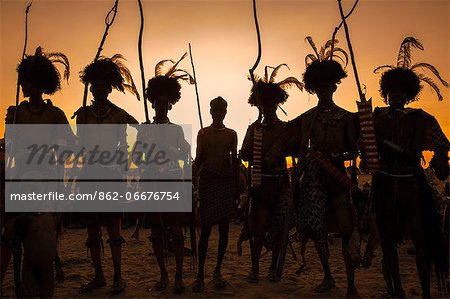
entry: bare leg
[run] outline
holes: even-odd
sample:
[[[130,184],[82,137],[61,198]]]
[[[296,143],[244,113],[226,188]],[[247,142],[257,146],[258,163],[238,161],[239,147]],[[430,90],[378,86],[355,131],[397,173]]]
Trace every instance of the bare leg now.
[[[264,238],[270,226],[271,216],[272,210],[268,207],[255,207],[250,216],[251,225],[249,225],[252,237],[250,242],[252,262],[252,267],[251,272],[248,277],[248,281],[254,283],[259,283],[259,263],[264,242]]]
[[[328,246],[327,239],[326,235],[321,237],[314,240],[315,247],[318,254],[323,269],[324,275],[322,283],[315,288],[315,292],[321,293],[325,292],[335,287],[335,282],[332,276],[328,260],[329,258],[329,251]]]
[[[185,287],[183,283],[183,270],[184,248],[184,238],[182,228],[181,226],[174,226],[170,228],[170,233],[171,237],[170,238],[173,243],[173,246],[176,264],[175,287],[174,291],[179,294],[185,292]]]
[[[53,278],[54,273],[52,268],[51,268],[47,270],[49,271],[44,271],[40,273],[39,278],[39,297],[42,298],[49,298],[53,297],[55,285],[55,282]]]
[[[382,241],[383,258],[384,264],[386,268],[387,273],[389,273],[392,281],[393,289],[393,296],[403,298],[405,295],[402,285],[400,277],[399,269],[398,256],[397,250],[395,244],[390,244],[386,242],[386,243]]]
[[[204,278],[204,268],[207,252],[208,247],[208,243],[212,229],[211,225],[208,227],[202,227],[201,229],[201,233],[199,243],[199,249],[198,247],[199,253],[199,270],[197,276],[197,278]]]
[[[99,225],[93,225],[87,227],[88,234],[88,238],[86,242],[86,245],[89,249],[93,264],[95,273],[94,279],[90,282],[81,286],[79,290],[82,294],[93,290],[97,288],[105,286],[106,284],[102,268],[101,257],[101,229]]]
[[[1,269],[0,267],[1,277],[0,286],[3,286],[4,277],[5,277],[8,266],[11,260],[13,249],[14,227],[14,222],[12,218],[11,220],[6,223],[2,237],[1,250],[0,256],[1,260]]]
[[[201,230],[200,238],[199,243],[199,269],[198,271],[196,280],[193,287],[193,292],[197,292],[195,293],[202,292],[204,289],[204,268],[207,252],[208,247],[208,243],[212,228],[213,227],[210,226],[206,227],[202,227]]]
[[[137,215],[135,230],[133,232],[131,238],[138,240],[139,240],[139,236],[140,230],[142,226],[142,224],[144,217],[144,213],[136,213]]]
[[[33,269],[31,265],[26,261],[24,261],[22,269],[22,284],[23,294],[24,298],[36,298],[40,297],[39,290],[39,283],[38,279],[37,274]]]
[[[349,298],[349,297],[354,298],[359,298],[359,295],[355,285],[354,265],[353,267],[353,265],[351,256],[349,252],[349,237],[343,237],[342,240],[342,252],[344,260],[346,270],[347,280],[347,292],[346,297]]]
[[[57,252],[54,263],[55,273],[55,279],[56,283],[60,283],[64,282],[65,278],[64,272],[62,267],[62,263],[58,252]]]
[[[362,263],[363,268],[369,268],[371,265],[373,257],[375,256],[374,253],[380,243],[380,239],[374,215],[370,215],[369,218],[369,227],[370,231],[366,247],[363,258]]]
[[[352,240],[352,236],[358,236],[354,226],[354,221],[355,217],[352,206],[349,204],[350,200],[348,193],[341,193],[338,197],[333,198],[332,202],[336,215],[339,230],[342,236],[342,253],[346,270],[347,282],[347,289],[346,298],[359,298],[359,295],[355,285],[355,277],[354,272],[356,265],[360,265],[360,249],[359,244]]]
[[[221,267],[223,262],[227,247],[228,243],[229,225],[229,219],[224,217],[219,223],[219,236],[218,253],[216,265],[214,272],[213,278],[215,282],[215,287],[221,289],[219,288],[223,288],[227,285],[221,275]]]
[[[250,242],[251,251],[252,267],[251,272],[249,275],[248,279],[250,282],[257,283],[259,282],[259,262],[263,245],[263,240],[262,242],[261,238],[255,237],[250,237],[252,238],[252,242]]]
[[[218,253],[216,266],[214,272],[218,272],[219,273],[221,272],[221,268],[226,251],[228,243],[229,227],[229,220],[230,219],[226,218],[219,223],[219,238]]]
[[[274,243],[272,250],[272,254],[271,263],[269,270],[269,275],[268,277],[270,282],[276,282],[280,281],[280,277],[278,277],[277,273],[276,273],[279,255],[280,253],[280,243],[281,241],[279,237]]]
[[[248,230],[246,226],[247,225],[244,225],[241,230],[237,243],[237,254],[240,256],[242,256],[242,244],[244,241],[249,239]]]
[[[161,291],[167,288],[168,282],[168,275],[164,260],[163,239],[163,233],[162,228],[156,227],[151,227],[151,237],[150,237],[152,244],[153,251],[157,261],[160,271],[160,281],[156,283],[155,288],[157,291]]]
[[[126,285],[125,281],[121,278],[121,264],[122,248],[122,244],[126,241],[120,236],[121,222],[120,217],[116,217],[111,220],[113,222],[106,228],[108,229],[109,241],[114,271],[113,280],[113,284],[110,290],[111,294],[114,295],[118,294],[124,291]]]
[[[430,264],[430,257],[427,251],[422,247],[418,248],[417,247],[416,259],[416,263],[418,271],[422,289],[422,297],[425,298],[430,298],[430,271],[431,273]]]
[[[389,266],[387,264],[385,260],[385,257],[383,257],[382,262],[382,269],[383,277],[385,281],[387,290],[386,296],[382,295],[385,297],[389,297],[393,295],[394,293],[394,289],[393,285],[392,276],[390,272]]]
[[[300,274],[305,270],[307,270],[307,264],[305,255],[306,251],[306,246],[309,240],[309,236],[306,234],[301,234],[300,239],[300,248],[301,262],[300,266],[296,272],[296,274]]]
[[[430,254],[426,248],[425,234],[422,219],[422,214],[419,203],[411,208],[410,218],[409,220],[411,224],[412,230],[411,235],[414,246],[416,249],[416,264],[419,276],[422,289],[422,298],[430,298],[430,286],[431,264],[431,259]]]

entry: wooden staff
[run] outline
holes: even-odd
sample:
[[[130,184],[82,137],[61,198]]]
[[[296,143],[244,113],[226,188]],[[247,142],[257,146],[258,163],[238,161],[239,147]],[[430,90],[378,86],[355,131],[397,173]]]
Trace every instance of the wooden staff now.
[[[14,236],[13,255],[14,284],[15,296],[18,298],[22,298],[23,293],[22,290],[21,274],[22,258],[22,246],[20,237],[16,233],[16,236]],[[22,53],[21,60],[25,58],[28,36],[28,17],[29,11],[32,5],[33,1],[31,1],[26,8],[25,13],[25,32],[24,45]],[[13,124],[17,123],[16,122],[17,114],[19,103],[20,88],[19,77],[18,77],[16,89],[15,109],[13,119]],[[1,285],[0,287],[0,292],[3,297],[3,290]],[[8,160],[8,164],[12,163],[12,156]],[[13,222],[15,223],[17,219]]]
[[[202,114],[201,113],[200,100],[198,91],[198,87],[195,69],[193,57],[192,52],[191,44],[189,42],[189,49],[190,59],[192,67],[194,82],[196,95],[198,112],[199,116],[200,125],[203,130]]]
[[[254,20],[257,36],[258,52],[256,60],[254,64],[249,71],[250,77],[253,85],[255,98],[256,98],[257,105],[259,113],[257,122],[261,122],[262,116],[261,102],[257,88],[257,83],[254,74],[254,72],[259,64],[261,58],[262,52],[262,48],[261,37],[258,19],[257,14],[256,0],[253,0],[253,14]]]
[[[359,120],[361,129],[361,133],[365,154],[365,158],[367,165],[367,170],[372,174],[379,169],[379,159],[377,146],[376,135],[372,111],[372,104],[371,99],[367,100],[362,90],[357,70],[353,49],[350,38],[348,26],[346,22],[346,18],[343,11],[341,0],[338,0],[339,9],[346,36],[347,41],[350,54],[356,82],[360,99],[357,103]],[[368,219],[368,210],[372,204],[372,197],[367,201],[365,210],[358,222],[359,227],[364,227]],[[358,0],[357,0],[349,15],[352,12]]]
[[[344,22],[353,12],[357,5],[359,1],[360,0],[356,0],[352,8],[346,16],[341,20],[340,24],[336,27],[335,28],[332,37],[332,43],[330,53],[331,53],[330,58],[331,61],[333,58],[334,45],[335,43],[337,33],[342,26]]]
[[[261,103],[257,88],[257,83],[255,78],[254,73],[260,61],[262,53],[262,47],[260,30],[258,21],[257,14],[256,0],[253,0],[253,15],[257,36],[257,41],[258,49],[257,56],[256,60],[254,64],[249,70],[250,77],[253,85],[254,93],[257,104],[258,112],[258,116],[257,123],[261,123],[262,115]],[[248,204],[245,211],[245,218],[244,229],[249,232],[248,223],[248,218],[250,211],[250,187],[254,186],[255,176],[259,178],[259,183],[261,179],[260,166],[259,164],[259,176],[253,171],[252,166],[249,161],[247,172],[248,172],[247,179],[247,184]],[[255,135],[261,135],[262,133],[261,126],[256,126],[254,129],[257,134]],[[250,236],[249,241],[251,250],[253,250],[253,240]],[[254,160],[251,164],[255,165]]]
[[[32,5],[33,1],[31,1],[26,8],[25,13],[26,14],[25,19],[25,32],[24,45],[22,53],[21,59],[22,61],[25,57],[27,45],[28,35],[28,17],[29,11]],[[19,77],[17,81],[15,103],[16,107],[14,112],[13,123],[14,125],[16,122],[16,120],[19,102],[20,88]]]
[[[101,41],[95,57],[93,61],[97,61],[101,54],[102,49],[103,51],[103,46],[106,40],[107,34],[108,36],[109,29],[112,25],[116,17],[118,8],[119,0],[115,0],[115,2],[113,6],[106,16],[105,19],[105,23],[106,27]],[[83,97],[83,110],[86,108],[88,91],[88,83],[85,84],[85,85]],[[84,117],[84,123],[86,123],[87,119],[87,115],[85,112]]]
[[[146,123],[150,123],[149,116],[147,101],[146,90],[146,83],[145,76],[143,59],[142,50],[142,41],[144,26],[144,17],[143,8],[141,0],[138,0],[139,7],[140,13],[140,22],[141,20],[140,27],[138,43],[138,48],[139,60],[141,76],[142,84],[143,100],[144,104],[144,108]]]
[[[350,38],[349,30],[343,10],[341,0],[338,0],[339,9],[345,31],[347,41],[354,73],[359,95],[361,101],[357,101],[358,113],[361,129],[361,133],[366,156],[367,168],[371,174],[379,169],[379,162],[376,138],[372,110],[372,106],[371,99],[367,100],[362,90],[357,70],[353,49]],[[354,7],[353,8],[350,13],[353,11]]]
[[[295,157],[291,156],[293,168],[291,180],[291,192],[287,201],[287,208],[284,226],[281,232],[281,239],[280,250],[277,262],[276,272],[276,276],[278,280],[282,278],[283,272],[286,256],[288,246],[291,246],[289,240],[289,234],[291,221],[291,217],[293,212],[295,197],[295,187],[299,178],[298,165],[295,159]]]
[[[342,20],[348,45],[350,55],[353,69],[357,86],[358,90],[359,96],[362,102],[366,102],[365,95],[362,91],[355,60],[354,53],[350,38],[348,26],[346,21],[346,17],[344,14],[342,6],[342,0],[336,0],[338,1],[339,9]]]
[[[253,66],[249,70],[250,77],[253,85],[253,91],[256,101],[258,109],[258,114],[257,125],[254,129],[253,140],[253,154],[259,157],[258,159],[253,158],[252,164],[248,168],[250,173],[251,180],[251,184],[248,186],[258,187],[261,183],[261,162],[262,136],[262,128],[259,124],[261,123],[262,117],[262,112],[261,101],[257,87],[257,83],[255,78],[254,73],[260,61],[262,53],[262,48],[261,37],[258,19],[257,15],[257,11],[256,0],[253,0],[253,14],[256,31],[257,35],[257,39],[258,51],[256,60]]]

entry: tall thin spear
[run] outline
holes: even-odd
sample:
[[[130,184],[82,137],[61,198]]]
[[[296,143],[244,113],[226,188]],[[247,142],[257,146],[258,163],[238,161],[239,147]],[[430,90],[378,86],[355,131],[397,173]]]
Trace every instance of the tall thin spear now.
[[[101,54],[102,49],[103,51],[103,46],[106,40],[107,34],[108,36],[109,29],[112,25],[116,17],[118,8],[119,0],[115,0],[115,2],[113,6],[106,16],[105,19],[105,25],[106,25],[104,33],[98,49],[95,57],[93,61],[97,61]],[[83,97],[83,108],[85,108],[87,104],[88,87],[88,83],[85,84],[85,85]],[[85,123],[87,119],[87,114],[85,114],[84,121]]]
[[[146,123],[150,122],[147,102],[146,89],[146,83],[145,76],[143,59],[142,50],[142,42],[144,26],[144,17],[143,8],[141,0],[138,0],[139,7],[140,13],[140,19],[141,21],[139,34],[138,47],[139,60],[141,76],[143,97],[144,107],[144,108]]]
[[[25,34],[23,51],[22,53],[21,60],[24,59],[26,52],[28,36],[28,17],[29,11],[32,5],[33,1],[31,1],[26,8],[25,13],[26,14],[25,19]],[[16,123],[16,119],[18,108],[19,102],[20,88],[19,79],[18,77],[16,91],[16,95],[15,102],[16,108],[14,112],[13,123],[14,124]]]
[[[200,100],[199,96],[198,87],[195,69],[193,57],[191,44],[189,42],[189,52],[192,69],[193,73],[194,83],[196,95],[198,112],[200,124],[200,126],[203,130],[202,114],[201,113]]]
[[[379,169],[379,160],[376,137],[372,112],[372,104],[371,99],[366,100],[365,94],[362,90],[359,78],[352,46],[348,27],[344,13],[341,0],[337,0],[342,21],[344,28],[354,73],[360,99],[357,103],[359,120],[360,122],[362,139],[364,147],[368,171],[372,173]],[[352,12],[355,7],[358,0],[356,0],[355,5],[347,16]]]

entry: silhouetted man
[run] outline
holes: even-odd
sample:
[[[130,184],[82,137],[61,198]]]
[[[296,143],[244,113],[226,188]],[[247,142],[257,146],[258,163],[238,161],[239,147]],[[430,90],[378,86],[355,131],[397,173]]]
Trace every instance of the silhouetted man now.
[[[17,253],[21,256],[21,247],[24,246],[24,256],[22,276],[23,286],[23,296],[28,297],[52,297],[54,289],[54,280],[53,263],[57,255],[55,225],[52,213],[7,213],[1,217],[4,227],[1,245],[1,283],[3,284],[4,277],[12,254],[13,244]],[[65,67],[64,80],[69,78],[69,63],[67,57],[61,53],[44,53],[39,46],[34,55],[27,55],[20,63],[17,68],[19,81],[24,97],[30,100],[23,101],[17,106],[9,106],[6,117],[6,130],[8,130],[8,125],[19,124],[40,125],[45,124],[55,124],[55,132],[47,142],[64,147],[73,142],[73,135],[64,112],[53,104],[49,99],[43,100],[43,94],[50,95],[61,89],[61,76],[55,64],[60,62]],[[9,157],[9,167],[13,166],[14,178],[22,178],[32,174],[34,179],[42,179],[47,174],[41,173],[42,177],[36,177],[36,167],[26,162],[28,159],[29,149],[20,147],[29,141],[23,139],[23,134],[12,136],[13,140],[6,140],[6,152]],[[46,170],[40,167],[39,171],[49,171],[53,178],[63,166],[56,163],[49,166]],[[43,192],[54,191],[54,187],[40,181],[39,186]],[[19,190],[25,193],[26,187],[24,183]],[[32,187],[35,191],[37,184],[33,183]],[[51,151],[50,156],[58,152]],[[10,163],[13,158],[15,163]]]
[[[380,82],[380,92],[387,107],[374,108],[374,122],[380,159],[380,169],[373,177],[373,194],[377,221],[383,254],[383,271],[387,286],[388,295],[396,297],[405,297],[401,282],[397,247],[402,241],[406,231],[410,231],[416,252],[416,262],[424,298],[430,297],[430,279],[431,261],[434,262],[438,283],[445,286],[448,273],[448,263],[442,238],[438,216],[430,188],[421,165],[422,151],[429,150],[435,152],[429,164],[440,180],[447,180],[449,173],[448,156],[449,142],[435,118],[421,109],[407,108],[406,105],[416,100],[422,88],[421,81],[432,85],[441,100],[439,90],[432,80],[418,73],[415,67],[410,65],[411,58],[409,49],[411,45],[423,49],[422,45],[415,38],[409,37],[402,44],[397,67],[393,66],[382,75]],[[433,66],[425,64],[432,69],[444,86],[448,87],[448,83],[443,80]]]
[[[237,155],[237,135],[235,131],[226,127],[223,122],[227,112],[227,102],[221,97],[217,97],[210,102],[210,111],[213,121],[211,125],[200,130],[197,137],[197,153],[194,166],[200,174],[199,185],[199,198],[200,204],[199,208],[201,228],[201,233],[199,243],[199,268],[196,280],[193,287],[193,292],[202,292],[204,289],[204,270],[209,238],[213,225],[218,224],[219,234],[219,239],[217,260],[213,276],[215,287],[220,289],[225,287],[225,282],[221,274],[221,268],[228,242],[229,223],[231,218],[235,216],[236,208],[238,166]]]
[[[250,105],[259,107],[261,113],[262,121],[256,121],[248,127],[241,150],[242,160],[248,161],[251,168],[250,203],[250,212],[242,233],[240,239],[247,234],[250,238],[252,265],[251,271],[248,277],[249,282],[259,283],[259,262],[263,246],[272,250],[272,258],[268,276],[269,280],[274,282],[280,279],[276,274],[277,263],[280,249],[281,234],[283,230],[287,208],[287,203],[290,196],[290,184],[285,157],[281,155],[270,164],[265,158],[267,151],[271,148],[274,141],[284,130],[285,122],[281,121],[276,114],[277,108],[287,100],[288,95],[285,89],[290,86],[296,86],[302,90],[302,85],[297,79],[290,77],[276,84],[275,79],[276,73],[283,64],[274,68],[266,67],[265,77],[259,80],[253,87],[248,101]],[[266,71],[270,68],[274,69],[271,75]]]
[[[274,154],[291,144],[299,148],[299,157],[302,174],[300,181],[299,198],[294,209],[295,218],[300,232],[313,240],[323,268],[324,276],[322,283],[315,288],[316,292],[323,293],[335,287],[329,263],[329,251],[327,237],[328,233],[338,231],[342,236],[342,251],[347,277],[347,297],[357,297],[358,293],[354,281],[354,267],[359,264],[359,254],[351,244],[351,238],[355,231],[355,221],[354,208],[351,203],[350,196],[350,190],[340,183],[336,176],[346,177],[344,161],[353,160],[357,155],[356,142],[358,138],[358,132],[357,119],[354,114],[347,111],[336,105],[333,98],[338,83],[347,76],[341,64],[320,54],[315,57],[311,54],[307,56],[307,67],[303,75],[303,82],[307,91],[311,94],[316,94],[318,98],[318,105],[288,123],[285,131],[275,143],[269,156],[275,156]]]
[[[185,139],[182,127],[171,122],[168,117],[168,113],[181,97],[181,86],[178,80],[190,78],[185,72],[176,69],[176,64],[164,74],[161,68],[165,63],[161,62],[156,65],[156,76],[149,80],[147,88],[147,97],[155,111],[155,116],[152,125],[142,125],[139,130],[137,140],[143,144],[154,144],[164,152],[169,162],[160,165],[141,163],[140,167],[142,172],[141,179],[162,178],[171,180],[182,179],[184,174],[179,161],[183,161],[185,169],[190,161],[190,146]],[[150,238],[155,256],[160,270],[160,279],[155,285],[155,290],[162,291],[168,287],[169,278],[165,263],[164,244],[172,248],[175,256],[176,267],[174,293],[185,293],[183,277],[184,237],[182,228],[189,224],[189,213],[175,212],[161,212],[145,213],[145,222],[151,226],[151,234]],[[139,189],[146,192],[149,185],[144,183]],[[152,156],[147,156],[145,161],[151,161]],[[155,191],[153,188],[147,191]],[[178,62],[182,61],[184,55]]]
[[[113,89],[121,91],[129,90],[133,95],[137,93],[128,70],[123,64],[121,55],[116,55],[111,58],[103,57],[85,67],[80,76],[83,83],[90,85],[90,91],[94,98],[90,106],[79,108],[75,113],[78,130],[77,134],[81,144],[86,147],[85,158],[85,163],[79,175],[80,179],[114,179],[119,181],[124,179],[123,165],[116,166],[98,163],[86,163],[90,158],[92,146],[99,144],[113,154],[117,151],[128,153],[128,147],[126,137],[126,125],[139,123],[123,109],[113,104],[108,98]],[[121,234],[121,212],[105,213],[84,213],[80,216],[83,224],[87,226],[88,237],[85,244],[89,249],[96,276],[88,283],[81,285],[79,292],[85,293],[106,285],[101,259],[101,245],[102,241],[101,226],[106,224],[109,238],[107,242],[110,246],[114,271],[113,282],[109,292],[113,295],[118,294],[124,291],[126,284],[121,275],[121,267],[122,245],[125,241]],[[100,125],[96,128],[102,128],[101,125],[111,125],[117,124],[115,133],[101,134],[104,136],[98,136],[98,131],[89,129],[86,125]],[[93,194],[97,191],[102,191],[101,181],[94,186],[88,183],[80,183],[80,193]],[[121,193],[126,192],[124,187]]]

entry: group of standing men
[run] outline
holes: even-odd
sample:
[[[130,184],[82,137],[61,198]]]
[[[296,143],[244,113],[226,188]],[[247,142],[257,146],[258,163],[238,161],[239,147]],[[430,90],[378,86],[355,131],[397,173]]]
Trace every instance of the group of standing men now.
[[[258,108],[260,115],[257,121],[249,126],[240,152],[236,132],[226,127],[223,122],[227,112],[227,102],[220,96],[209,102],[213,123],[198,132],[196,157],[193,163],[193,175],[199,179],[199,200],[198,207],[201,228],[198,273],[192,291],[204,291],[205,262],[212,226],[219,225],[219,238],[217,262],[213,276],[215,287],[222,288],[227,285],[221,274],[221,268],[228,243],[229,221],[235,214],[240,160],[249,162],[249,206],[242,233],[250,241],[252,265],[248,280],[254,283],[259,282],[259,260],[264,246],[273,251],[268,280],[278,281],[277,264],[285,226],[295,226],[299,232],[313,240],[323,268],[324,279],[314,290],[324,293],[335,286],[330,268],[327,236],[330,229],[342,236],[342,251],[347,277],[347,297],[358,297],[354,272],[360,263],[358,237],[362,216],[354,206],[358,190],[345,184],[346,161],[355,161],[359,155],[364,160],[358,115],[344,110],[335,104],[333,97],[338,85],[347,75],[342,64],[332,56],[310,55],[302,82],[292,77],[275,83],[278,66],[254,83],[248,103]],[[404,107],[418,98],[423,77],[408,65],[403,64],[384,72],[380,81],[380,92],[387,106],[375,109],[373,114],[380,166],[373,176],[372,199],[377,222],[383,256],[383,272],[389,296],[404,297],[399,272],[397,249],[407,227],[417,251],[416,260],[424,298],[430,296],[431,261],[439,272],[448,276],[447,252],[437,250],[443,245],[438,217],[421,164],[422,150],[432,150],[435,154],[430,164],[439,179],[444,180],[449,176],[448,159],[449,142],[434,117],[421,110]],[[60,88],[61,77],[51,57],[39,48],[34,55],[26,56],[18,66],[19,80],[23,93],[30,100],[9,108],[6,118],[6,124],[68,124],[65,114],[48,100],[43,101],[43,94],[52,94]],[[112,90],[137,92],[119,54],[109,58],[103,57],[87,66],[81,73],[82,82],[89,85],[94,99],[90,105],[79,109],[74,115],[78,124],[137,124],[136,119],[107,99]],[[84,293],[106,285],[101,262],[101,225],[107,226],[114,270],[111,294],[123,293],[126,284],[121,275],[121,262],[123,238],[120,234],[120,215],[113,213],[91,213],[82,217],[88,231],[86,245],[90,251],[96,276],[79,290]],[[161,291],[167,288],[169,280],[164,257],[164,244],[172,248],[176,259],[175,293],[185,292],[182,272],[184,249],[183,227],[193,221],[189,215],[176,213],[150,213],[146,218],[151,227],[151,242],[162,275],[154,288]],[[170,124],[175,130],[169,142],[173,145],[172,158],[190,163],[189,146],[185,141],[181,127],[169,121],[168,112],[181,97],[179,80],[190,79],[190,74],[176,68],[177,62],[166,72],[159,71],[147,84],[147,97],[155,111],[154,124]],[[277,117],[277,108],[289,98],[285,88],[295,86],[318,96],[318,105],[286,124]],[[26,296],[50,297],[53,293],[53,284],[42,280],[42,268],[34,261],[27,261],[26,249],[24,263],[30,263],[31,275],[22,285]],[[27,233],[18,230],[17,219],[20,215],[11,215],[6,219],[2,237],[2,283],[17,235]],[[299,166],[294,176],[287,171],[286,156],[292,156]],[[117,134],[118,140],[110,140],[114,146],[126,148],[125,134]],[[182,167],[177,163],[162,171],[170,171],[173,177],[181,175]],[[117,170],[107,168],[100,170],[108,177],[121,177]],[[149,169],[141,169],[141,178],[154,175]],[[145,132],[138,132],[138,140],[146,140]],[[82,168],[80,178],[89,172],[90,168]],[[438,76],[443,85],[449,85]]]

